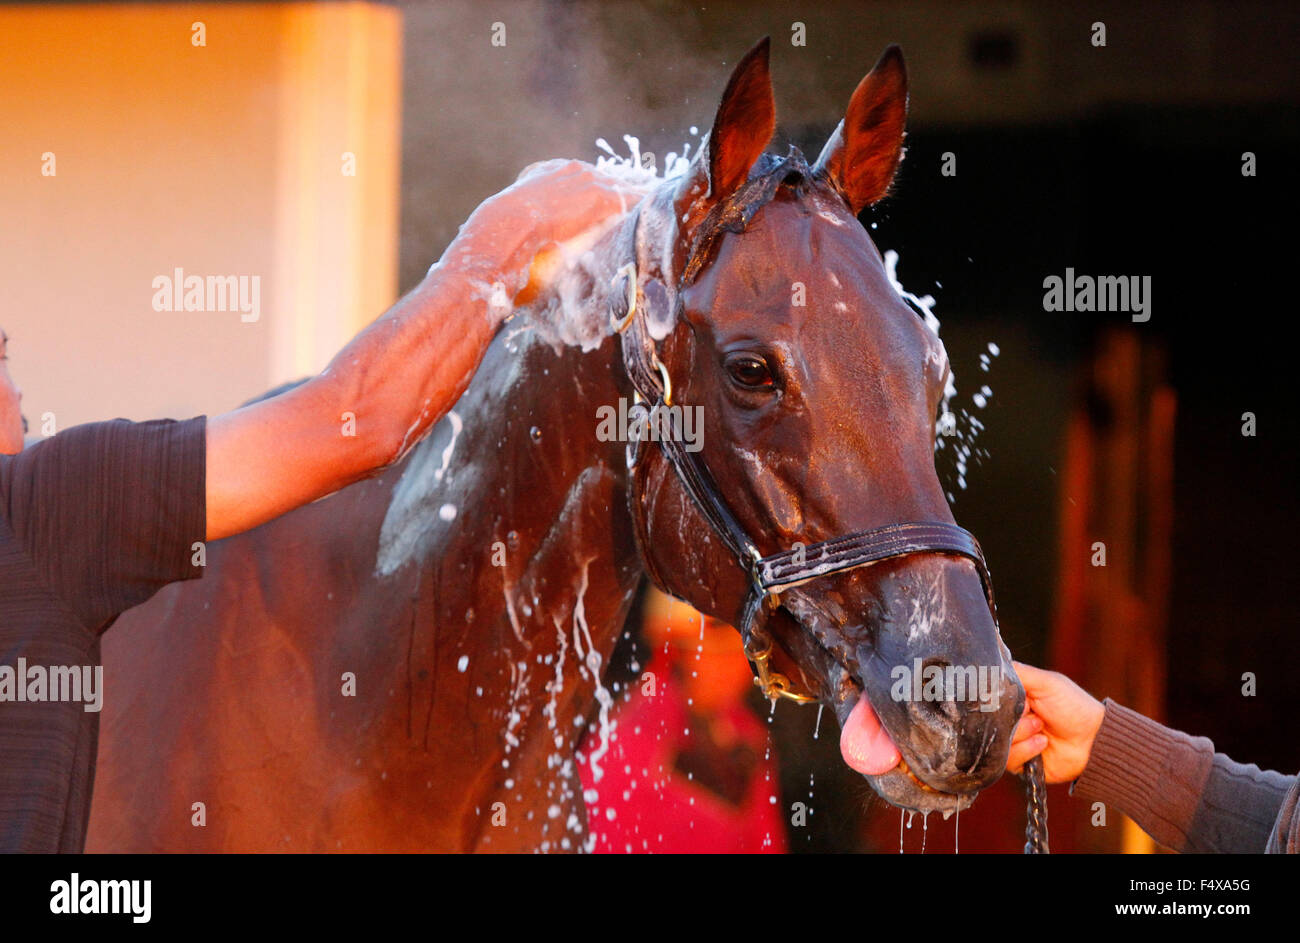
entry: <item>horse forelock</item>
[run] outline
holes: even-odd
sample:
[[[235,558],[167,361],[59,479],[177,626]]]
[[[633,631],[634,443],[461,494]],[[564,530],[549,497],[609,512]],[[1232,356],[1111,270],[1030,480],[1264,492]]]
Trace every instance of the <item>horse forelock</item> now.
[[[692,284],[712,260],[723,237],[726,233],[742,234],[758,212],[784,192],[801,202],[817,195],[843,204],[843,197],[820,173],[808,165],[801,151],[792,145],[787,155],[764,154],[756,161],[745,184],[710,210],[694,235],[681,278],[682,287]]]
[[[677,218],[682,209],[673,202],[681,182],[673,177],[644,199],[629,219],[628,238],[621,241],[632,246],[625,259],[635,262],[645,303],[645,312],[650,336],[657,341],[667,336],[680,318],[685,289],[694,284],[714,260],[725,234],[743,234],[761,209],[785,194],[806,205],[814,201],[821,203],[820,215],[827,218],[826,205],[839,206],[852,218],[846,199],[821,170],[809,165],[800,150],[792,145],[785,156],[765,152],[754,164],[745,183],[709,209],[685,244],[679,230],[686,217]],[[614,290],[621,297],[622,287]]]

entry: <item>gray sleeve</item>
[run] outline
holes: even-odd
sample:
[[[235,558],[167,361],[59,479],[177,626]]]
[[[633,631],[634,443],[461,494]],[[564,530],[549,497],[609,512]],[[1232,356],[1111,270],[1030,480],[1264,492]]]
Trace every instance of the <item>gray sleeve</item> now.
[[[1237,763],[1214,750],[1212,741],[1172,730],[1107,698],[1104,718],[1095,740],[1088,765],[1070,791],[1080,798],[1098,800],[1130,817],[1157,842],[1179,852],[1264,853],[1289,792],[1293,808],[1296,777]],[[1296,830],[1294,811],[1286,823],[1289,831]]]
[[[1280,820],[1284,801],[1291,795],[1290,804],[1294,810],[1297,777],[1261,769],[1253,764],[1238,764],[1222,753],[1215,753],[1213,766],[1187,837],[1186,852],[1263,853],[1270,844],[1276,827],[1282,828]],[[1287,824],[1294,832],[1294,812]]]

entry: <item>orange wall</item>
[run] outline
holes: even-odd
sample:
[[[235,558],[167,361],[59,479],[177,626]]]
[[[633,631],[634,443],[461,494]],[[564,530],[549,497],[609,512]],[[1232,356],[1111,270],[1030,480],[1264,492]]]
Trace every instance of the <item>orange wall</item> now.
[[[53,412],[58,427],[119,415],[137,419],[223,411],[279,382],[319,370],[339,346],[395,299],[400,142],[401,19],[396,9],[363,3],[311,4],[0,6],[0,158],[0,324],[10,336],[11,371],[24,391],[24,412],[37,435],[43,414]],[[260,277],[260,316],[250,324],[236,311],[156,311],[153,280],[180,267],[188,274]],[[206,47],[192,44],[194,22],[206,25]],[[343,152],[356,154],[356,176],[343,174]],[[42,175],[45,153],[54,153],[56,176]]]

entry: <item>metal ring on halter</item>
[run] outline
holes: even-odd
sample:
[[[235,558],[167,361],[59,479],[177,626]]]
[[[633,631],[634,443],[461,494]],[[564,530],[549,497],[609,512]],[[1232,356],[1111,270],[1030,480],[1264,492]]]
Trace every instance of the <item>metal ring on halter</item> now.
[[[617,320],[611,317],[610,326],[616,334],[622,334],[631,324],[637,312],[637,270],[634,262],[629,262],[617,271],[612,281],[616,282],[619,277],[626,275],[628,279],[627,298],[627,312],[621,320]]]
[[[762,598],[769,608],[775,609],[780,603],[779,589],[766,589],[762,569],[765,560],[754,545],[748,544],[745,549],[750,558],[748,567],[754,591]],[[745,566],[745,561],[743,557],[740,562]]]
[[[665,366],[652,349],[651,356],[653,360],[653,364],[657,369],[662,381],[663,389],[662,404],[665,406],[671,406],[672,386],[671,379]]]
[[[747,544],[745,550],[749,556],[748,567],[754,591],[761,597],[770,597],[773,602],[778,598],[775,591],[770,592],[765,588],[761,568],[763,561],[762,555],[753,544]],[[746,561],[742,558],[742,566]]]
[[[779,697],[791,700],[797,703],[809,703],[819,700],[816,696],[801,694],[795,690],[789,678],[782,673],[771,670],[769,663],[774,643],[765,631],[755,627],[745,648],[746,657],[753,663],[756,675],[753,681],[770,701]],[[762,649],[758,648],[759,639],[762,643]]]

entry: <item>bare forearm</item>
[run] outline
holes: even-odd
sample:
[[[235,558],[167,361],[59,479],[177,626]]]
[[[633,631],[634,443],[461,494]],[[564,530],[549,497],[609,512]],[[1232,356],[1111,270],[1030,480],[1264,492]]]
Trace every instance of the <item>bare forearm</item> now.
[[[464,274],[439,268],[340,351],[323,373],[285,394],[212,419],[209,424],[208,539],[216,539],[246,530],[308,501],[323,497],[388,465],[410,448],[447,412],[466,388],[499,323],[499,314],[489,314],[488,287]],[[215,461],[220,463],[221,474],[211,474]]]
[[[464,393],[503,316],[489,305],[490,285],[461,273],[435,270],[424,282],[349,343],[314,382],[331,385],[339,410],[356,416],[356,437],[368,439],[367,448],[355,456],[356,466],[343,470],[346,475],[360,476],[396,460],[421,439]]]
[[[577,162],[555,161],[529,167],[511,187],[483,203],[465,224],[443,258],[419,286],[346,346],[319,376],[282,395],[210,419],[207,434],[207,527],[209,540],[237,533],[341,488],[396,460],[424,436],[464,391],[496,331],[516,300],[522,302],[542,289],[562,246],[588,243],[629,209],[639,194]]]

